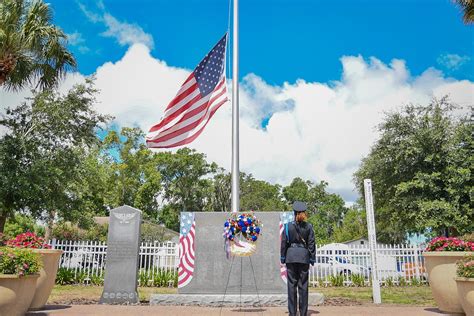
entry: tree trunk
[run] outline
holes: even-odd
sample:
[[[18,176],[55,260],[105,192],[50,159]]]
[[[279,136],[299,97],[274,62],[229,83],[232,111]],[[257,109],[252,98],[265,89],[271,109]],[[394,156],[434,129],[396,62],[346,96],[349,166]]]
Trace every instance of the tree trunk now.
[[[1,216],[0,214],[0,233],[3,233],[4,231],[4,227],[6,222],[7,216],[2,214]]]
[[[55,213],[56,212],[52,211],[48,213],[45,230],[45,241],[47,242],[51,239],[54,222]]]

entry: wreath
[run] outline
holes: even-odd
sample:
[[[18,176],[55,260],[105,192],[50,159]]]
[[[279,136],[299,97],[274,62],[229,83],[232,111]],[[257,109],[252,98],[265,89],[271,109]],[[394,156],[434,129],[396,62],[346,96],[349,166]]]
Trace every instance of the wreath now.
[[[247,213],[232,213],[231,215],[224,224],[224,233],[226,254],[228,258],[232,255],[235,256],[249,256],[256,252],[256,243],[261,232],[262,225],[256,216],[251,212]]]

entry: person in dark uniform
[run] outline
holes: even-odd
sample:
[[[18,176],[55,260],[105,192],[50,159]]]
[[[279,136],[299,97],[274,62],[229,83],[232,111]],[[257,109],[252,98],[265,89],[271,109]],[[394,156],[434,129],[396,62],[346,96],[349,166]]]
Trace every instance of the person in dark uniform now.
[[[309,264],[314,265],[315,259],[315,240],[313,228],[311,224],[306,222],[307,218],[306,211],[307,207],[304,202],[297,201],[292,204],[296,220],[285,225],[281,241],[281,263],[286,264],[287,272],[288,300],[288,308],[290,316],[296,316],[297,306],[297,298],[299,295],[299,308],[300,316],[306,316],[308,311],[308,288]]]

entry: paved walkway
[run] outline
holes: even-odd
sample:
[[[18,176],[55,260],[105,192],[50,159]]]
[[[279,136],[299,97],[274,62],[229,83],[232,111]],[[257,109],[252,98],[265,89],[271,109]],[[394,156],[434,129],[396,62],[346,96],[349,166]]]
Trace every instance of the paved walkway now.
[[[28,316],[49,315],[55,316],[66,315],[77,315],[86,316],[90,315],[119,316],[163,315],[177,316],[193,315],[249,315],[253,316],[260,315],[288,315],[286,308],[280,307],[257,308],[244,310],[240,310],[237,308],[211,308],[187,306],[128,306],[106,305],[74,305],[70,306],[56,305],[51,305],[48,309],[41,311],[29,313]],[[371,305],[364,305],[362,306],[318,306],[310,307],[310,311],[309,315],[349,315],[354,316],[397,315],[408,316],[429,315],[433,316],[446,315],[440,313],[438,309],[429,307],[398,306],[386,305],[379,306]]]

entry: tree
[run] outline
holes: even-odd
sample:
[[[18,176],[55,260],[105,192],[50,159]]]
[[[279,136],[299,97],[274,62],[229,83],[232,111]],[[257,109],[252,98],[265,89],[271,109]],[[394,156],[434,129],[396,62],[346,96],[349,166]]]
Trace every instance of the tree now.
[[[98,142],[96,134],[99,125],[106,122],[110,117],[96,113],[93,109],[95,90],[90,79],[85,84],[77,85],[70,90],[65,96],[51,90],[35,93],[33,97],[16,108],[6,110],[6,114],[0,119],[0,125],[7,129],[0,141],[0,229],[2,229],[6,218],[16,210],[27,211],[37,218],[42,218],[47,222],[46,233],[46,239],[50,236],[52,224],[56,215],[65,218],[73,217],[77,214],[78,198],[73,189],[73,183],[77,181],[82,160],[91,146]]]
[[[66,36],[63,31],[52,23],[52,12],[48,5],[40,0],[29,1],[25,0],[1,0],[0,5],[0,86],[4,86],[8,89],[18,90],[29,84],[36,83],[41,89],[54,87],[68,69],[76,67],[75,57],[66,49]]]
[[[463,12],[463,20],[465,24],[467,24],[474,23],[474,1],[472,0],[454,0],[455,3],[460,7]]]
[[[472,153],[474,148],[473,133],[473,123],[468,116],[455,117],[456,108],[446,97],[439,100],[434,99],[428,106],[407,105],[397,112],[388,113],[378,128],[381,134],[380,138],[373,146],[368,156],[364,158],[360,167],[354,176],[354,180],[362,196],[363,194],[363,179],[368,178],[372,179],[377,222],[384,228],[388,229],[386,242],[398,242],[405,239],[407,233],[426,233],[430,231],[434,234],[460,234],[474,230],[474,207],[472,199],[474,191],[473,173],[474,169],[474,157]]]
[[[364,209],[357,205],[354,205],[349,209],[345,215],[341,226],[335,227],[333,235],[331,240],[338,243],[356,239],[361,238],[367,237],[367,231],[366,214]]]
[[[161,188],[161,175],[157,167],[157,156],[146,147],[144,143],[144,133],[138,128],[131,128],[123,127],[119,133],[113,130],[108,132],[104,140],[105,147],[102,154],[105,156],[102,162],[105,168],[109,169],[106,184],[107,190],[110,194],[106,202],[111,208],[117,207],[123,205],[128,205],[139,209],[143,211],[146,218],[151,219],[157,219],[158,206],[158,200]]]
[[[344,200],[339,195],[328,193],[326,189],[329,183],[322,181],[318,184],[299,178],[294,178],[290,185],[283,188],[283,194],[287,202],[289,207],[293,202],[297,200],[306,202],[308,206],[309,221],[313,226],[316,240],[320,243],[331,241],[334,230],[342,225],[344,215],[347,211]]]
[[[179,227],[178,215],[180,211],[195,212],[209,210],[210,198],[213,190],[211,177],[217,170],[217,164],[206,162],[205,155],[188,148],[183,148],[178,150],[174,153],[170,152],[161,152],[156,154],[154,162],[157,169],[161,175],[161,182],[163,187],[162,194],[167,205],[161,210],[160,219],[168,228],[177,230]]]
[[[241,198],[240,202],[242,210],[265,211],[282,211],[286,208],[286,204],[284,202],[280,193],[282,187],[278,184],[274,185],[262,180],[257,180],[251,175],[241,174],[240,188],[241,194]]]

